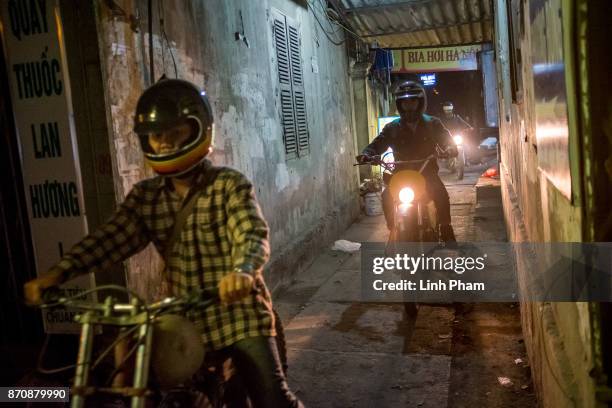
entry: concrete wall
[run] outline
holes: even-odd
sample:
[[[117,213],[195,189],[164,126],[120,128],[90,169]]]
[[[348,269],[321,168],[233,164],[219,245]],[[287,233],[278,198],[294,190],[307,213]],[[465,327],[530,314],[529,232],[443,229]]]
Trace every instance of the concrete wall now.
[[[363,62],[352,65],[350,73],[353,93],[355,140],[356,146],[359,153],[378,135],[378,117],[388,115],[388,103],[384,98],[384,85],[380,83],[368,78],[368,75],[371,64],[368,62]],[[371,178],[373,171],[372,166],[359,166],[360,179]]]
[[[538,155],[535,134],[535,116],[533,75],[531,63],[531,34],[529,19],[529,6],[525,7],[525,32],[519,46],[523,63],[522,101],[513,104],[510,89],[508,43],[503,31],[508,29],[505,20],[505,0],[496,0],[495,5],[497,38],[496,51],[499,74],[499,94],[502,196],[509,241],[554,242],[579,242],[583,240],[583,222],[579,191],[575,191],[571,201],[559,192],[538,166]],[[591,317],[588,303],[549,303],[529,302],[521,304],[521,311],[523,332],[530,360],[534,383],[543,407],[596,407],[594,382],[589,373],[595,365],[591,337]],[[572,163],[572,185],[580,184],[580,173],[575,171],[580,157],[576,142],[580,136],[570,123],[570,159]],[[520,282],[525,278],[527,258],[519,254],[518,277]],[[568,86],[568,95],[573,91],[571,82]],[[565,30],[571,36],[571,28],[566,25]],[[572,66],[568,64],[565,68],[571,70]]]
[[[106,220],[115,210],[116,201],[107,124],[104,102],[104,92],[98,48],[93,2],[73,2],[69,0],[60,0],[60,8],[65,41],[75,126],[79,151],[79,160],[83,189],[85,212],[89,231],[91,231]],[[106,274],[96,277],[96,284],[100,285],[109,283],[125,285],[124,268],[119,264]]]
[[[206,89],[214,109],[216,128],[215,150],[211,157],[214,163],[232,166],[244,172],[253,182],[265,216],[270,226],[273,255],[267,278],[272,287],[301,270],[310,260],[313,253],[326,245],[359,214],[357,172],[352,165],[355,149],[352,128],[351,96],[346,49],[329,43],[309,10],[290,0],[252,1],[248,0],[164,2],[164,26],[177,65],[178,77],[192,81]],[[117,197],[123,198],[135,182],[152,174],[143,164],[136,136],[131,131],[134,108],[139,95],[149,82],[148,67],[147,0],[130,0],[122,2],[122,10],[110,10],[104,2],[97,2],[97,21],[109,127]],[[270,15],[273,7],[299,23],[301,35],[301,55],[305,85],[311,150],[307,157],[286,161],[280,120],[275,53],[273,46]],[[130,262],[129,281],[132,287],[149,297],[159,295],[161,262],[150,248]],[[174,68],[167,44],[160,37],[158,7],[154,6],[154,39],[156,80],[164,71],[170,77],[174,77]],[[249,44],[235,39],[235,32],[243,32]],[[130,25],[131,16],[141,16]]]

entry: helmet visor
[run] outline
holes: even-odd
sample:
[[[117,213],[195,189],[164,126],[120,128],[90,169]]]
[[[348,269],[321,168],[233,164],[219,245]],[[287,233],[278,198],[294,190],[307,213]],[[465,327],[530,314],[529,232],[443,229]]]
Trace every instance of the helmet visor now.
[[[174,154],[175,152],[187,149],[201,137],[202,129],[199,120],[193,116],[177,123],[173,126],[161,130],[153,129],[147,132],[139,133],[138,134],[142,149],[145,155],[161,157]]]
[[[399,85],[395,90],[393,94],[396,100],[399,99],[424,98],[425,94],[424,89],[417,83],[412,81],[408,81]]]
[[[412,89],[410,90],[398,90],[395,94],[395,98],[396,100],[403,99],[424,98],[424,95],[421,89]]]

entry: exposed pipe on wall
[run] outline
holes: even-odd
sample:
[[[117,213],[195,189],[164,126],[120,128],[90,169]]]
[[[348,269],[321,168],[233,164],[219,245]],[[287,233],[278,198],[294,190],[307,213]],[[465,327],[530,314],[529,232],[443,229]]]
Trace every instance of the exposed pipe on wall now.
[[[150,81],[149,85],[151,85],[155,82],[154,67],[154,61],[153,38],[153,25],[152,4],[152,0],[148,0],[148,28],[149,36],[148,40],[149,46],[149,59],[150,77]]]

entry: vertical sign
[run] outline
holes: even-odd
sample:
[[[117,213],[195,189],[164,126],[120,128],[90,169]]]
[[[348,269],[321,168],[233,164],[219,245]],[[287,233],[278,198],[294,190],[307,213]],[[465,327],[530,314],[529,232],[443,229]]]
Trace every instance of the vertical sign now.
[[[72,108],[62,27],[57,0],[10,0],[0,2],[1,24],[0,29],[5,46],[7,68],[11,96],[19,142],[24,184],[37,270],[39,274],[46,271],[58,261],[63,253],[87,233],[87,226],[84,210]],[[53,333],[73,332],[77,327],[72,321],[73,313],[58,310],[43,313],[46,332]],[[90,286],[92,277],[86,276],[64,285],[67,293],[74,294]]]
[[[494,50],[484,50],[481,54],[483,86],[485,106],[486,125],[490,127],[498,127],[499,123],[498,118],[499,114],[498,105],[497,80],[495,57]]]

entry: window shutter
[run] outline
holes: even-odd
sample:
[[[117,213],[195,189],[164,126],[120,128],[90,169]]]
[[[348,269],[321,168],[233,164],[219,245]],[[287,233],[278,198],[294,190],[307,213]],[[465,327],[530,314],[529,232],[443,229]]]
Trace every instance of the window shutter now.
[[[274,36],[277,55],[277,59],[279,78],[279,82],[282,84],[290,84],[291,79],[290,74],[290,68],[289,53],[287,47],[286,25],[284,20],[276,19],[274,21]]]
[[[296,27],[288,24],[289,45],[291,60],[291,65],[292,81],[294,97],[295,118],[298,144],[298,156],[305,156],[309,151],[309,136],[306,113],[306,103],[304,89],[300,48],[300,43],[299,32]]]
[[[287,160],[306,155],[309,151],[309,135],[307,123],[306,108],[301,60],[299,31],[289,18],[274,10],[273,15],[273,34],[276,51],[279,87],[280,91],[280,109],[283,131],[283,138]]]
[[[291,82],[291,66],[289,54],[286,23],[283,15],[275,15],[273,28],[277,62],[278,77],[280,92],[280,100],[281,116],[283,132],[283,140],[285,148],[285,152],[288,159],[298,157],[297,135],[293,107],[293,96]]]

